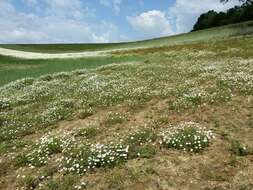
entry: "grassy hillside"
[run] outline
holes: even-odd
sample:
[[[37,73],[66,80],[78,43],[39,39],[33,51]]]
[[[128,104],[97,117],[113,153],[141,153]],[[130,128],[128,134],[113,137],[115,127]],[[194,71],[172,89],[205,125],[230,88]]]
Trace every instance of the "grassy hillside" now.
[[[209,45],[210,41],[216,40],[220,40],[224,41],[229,36],[235,38],[244,34],[253,34],[253,21],[239,24],[205,30],[186,34],[175,36],[156,39],[140,42],[121,44],[80,44],[70,45],[66,44],[58,45],[2,45],[2,46],[19,50],[49,52],[62,52],[91,50],[115,48],[120,47],[133,47],[142,46],[158,47],[162,46],[164,50],[162,51],[170,51],[176,48],[178,49],[189,46],[193,43],[197,46],[200,44],[204,44]],[[44,74],[51,74],[57,72],[61,72],[70,71],[78,69],[88,69],[112,63],[120,63],[132,61],[144,61],[150,59],[144,54],[135,54],[134,56],[128,55],[128,49],[125,53],[121,53],[121,57],[115,57],[115,52],[111,57],[101,58],[82,58],[78,59],[34,60],[27,60],[8,57],[0,55],[0,86],[25,77],[38,77]],[[152,47],[145,50],[146,51],[153,51]],[[177,44],[176,46],[172,46],[173,44]],[[234,44],[227,44],[230,45]]]
[[[19,45],[0,45],[0,47],[3,47],[11,49],[27,51],[34,52],[59,53],[68,52],[75,52],[99,50],[104,50],[122,48],[127,48],[143,46],[167,46],[204,41],[212,39],[222,39],[228,37],[241,35],[252,34],[253,32],[253,21],[236,24],[219,27],[214,28],[201,31],[194,32],[173,36],[154,39],[142,41],[123,43],[99,44],[44,44],[33,45],[35,44]]]
[[[12,82],[0,88],[0,189],[36,189],[40,190],[73,189],[105,190],[114,189],[159,189],[163,190],[174,189],[197,189],[209,190],[226,189],[233,190],[244,189],[249,190],[253,188],[253,141],[253,112],[253,36],[227,37],[223,39],[198,42],[206,34],[204,30],[202,35],[196,36],[197,40],[190,37],[195,43],[164,47],[155,47],[136,50],[114,52],[112,60],[120,60],[129,57],[140,57],[139,60],[104,66],[87,70],[81,70],[43,75],[35,78],[26,78]]]

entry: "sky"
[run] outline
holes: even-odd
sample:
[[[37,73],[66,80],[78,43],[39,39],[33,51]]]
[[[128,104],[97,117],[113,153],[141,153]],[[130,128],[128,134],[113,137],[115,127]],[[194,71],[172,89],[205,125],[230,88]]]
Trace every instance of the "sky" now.
[[[217,0],[0,0],[0,44],[13,43],[103,43],[141,40],[184,33],[191,30],[199,15],[209,10],[224,11],[238,4],[238,0],[232,0],[228,3],[224,4]]]

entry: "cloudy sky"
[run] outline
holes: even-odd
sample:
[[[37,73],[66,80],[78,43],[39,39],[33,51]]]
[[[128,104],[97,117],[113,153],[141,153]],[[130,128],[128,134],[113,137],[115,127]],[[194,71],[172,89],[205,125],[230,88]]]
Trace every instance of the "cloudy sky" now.
[[[226,4],[219,3],[219,0],[0,0],[0,43],[100,43],[138,40],[176,34],[190,31],[200,14],[209,10],[223,11],[238,4],[238,0],[233,0]]]

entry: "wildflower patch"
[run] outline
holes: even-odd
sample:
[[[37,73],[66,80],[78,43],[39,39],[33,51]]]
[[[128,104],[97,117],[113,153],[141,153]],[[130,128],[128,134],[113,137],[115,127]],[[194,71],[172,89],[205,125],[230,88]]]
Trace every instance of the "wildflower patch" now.
[[[200,125],[196,123],[191,122],[187,122],[185,123],[181,123],[178,125],[174,126],[170,126],[170,128],[161,133],[162,140],[160,142],[164,147],[168,148],[181,149],[185,151],[194,152],[199,152],[209,146],[209,143],[212,138],[214,138],[212,131],[208,130]]]

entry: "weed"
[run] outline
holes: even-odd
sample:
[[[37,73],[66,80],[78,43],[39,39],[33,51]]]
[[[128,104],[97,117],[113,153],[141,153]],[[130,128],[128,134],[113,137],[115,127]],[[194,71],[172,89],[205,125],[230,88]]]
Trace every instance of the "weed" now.
[[[251,152],[249,148],[250,147],[248,147],[245,145],[241,144],[238,140],[235,140],[231,142],[231,149],[232,153],[238,156],[246,156],[250,154],[251,154]]]
[[[95,137],[99,132],[99,129],[95,126],[88,126],[90,127],[78,129],[75,134],[76,137],[84,137],[88,139]]]
[[[94,110],[90,107],[91,108],[80,110],[78,114],[78,118],[83,119],[84,119],[94,114]]]
[[[122,124],[126,119],[125,115],[124,115],[120,113],[114,112],[110,112],[107,116],[105,123],[106,126],[110,126],[118,124]]]

